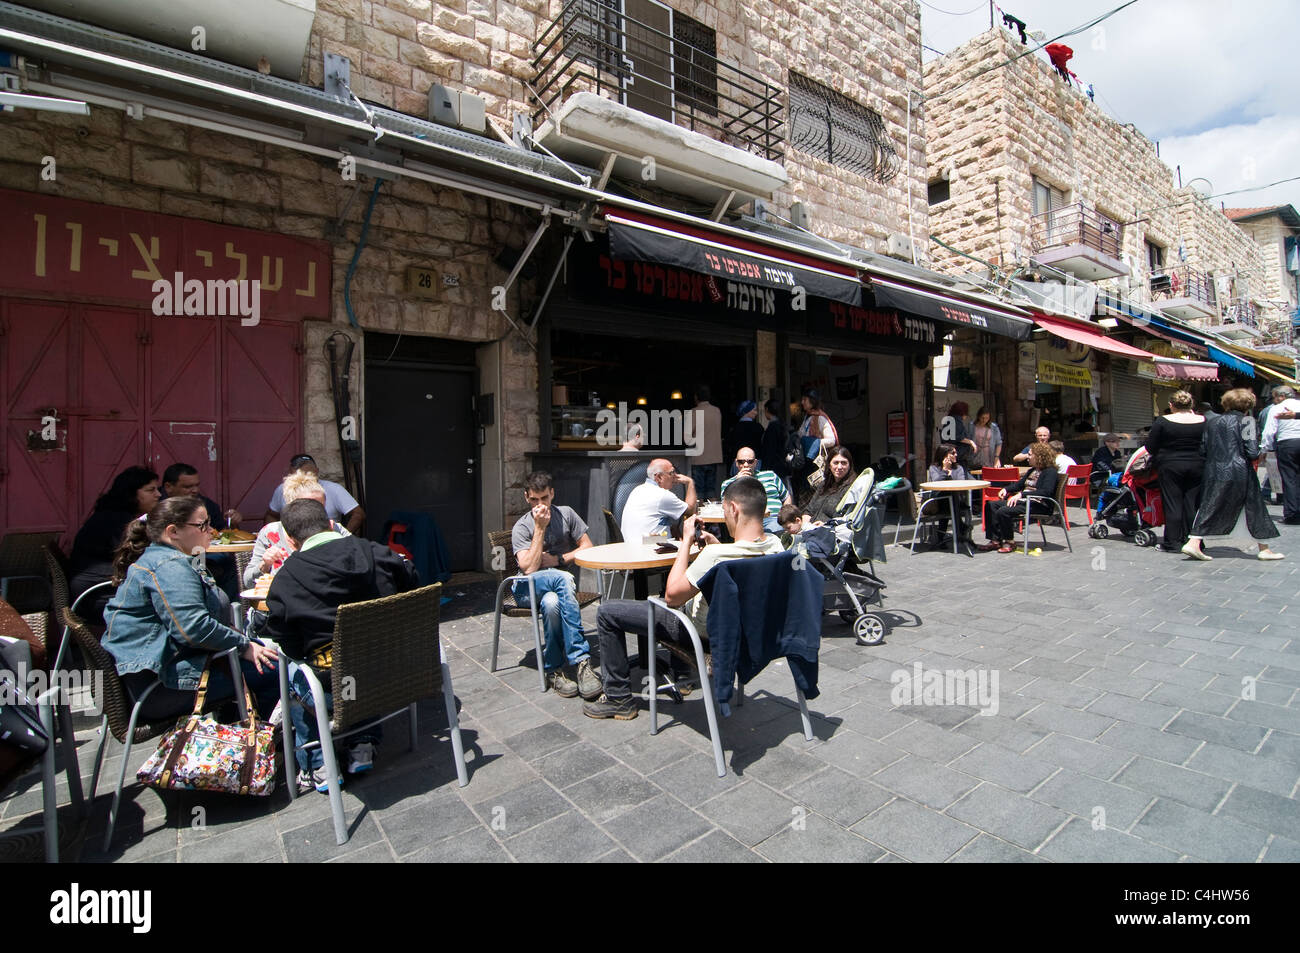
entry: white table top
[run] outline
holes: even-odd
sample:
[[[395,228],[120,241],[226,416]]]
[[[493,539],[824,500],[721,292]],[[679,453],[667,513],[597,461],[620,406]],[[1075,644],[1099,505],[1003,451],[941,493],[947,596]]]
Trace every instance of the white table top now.
[[[989,487],[993,485],[987,481],[979,480],[950,480],[929,482],[920,484],[921,490],[945,492],[972,491]]]
[[[575,563],[586,568],[617,570],[652,568],[671,566],[677,557],[676,552],[663,554],[657,553],[653,545],[625,542],[607,544],[581,549],[574,557]],[[677,544],[673,539],[668,541]]]

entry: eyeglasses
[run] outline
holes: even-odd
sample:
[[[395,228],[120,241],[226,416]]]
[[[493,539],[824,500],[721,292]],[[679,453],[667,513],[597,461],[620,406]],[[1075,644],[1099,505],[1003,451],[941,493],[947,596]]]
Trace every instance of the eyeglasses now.
[[[204,521],[196,523],[186,522],[185,525],[191,526],[205,531],[210,529],[211,522],[210,519],[205,519]]]

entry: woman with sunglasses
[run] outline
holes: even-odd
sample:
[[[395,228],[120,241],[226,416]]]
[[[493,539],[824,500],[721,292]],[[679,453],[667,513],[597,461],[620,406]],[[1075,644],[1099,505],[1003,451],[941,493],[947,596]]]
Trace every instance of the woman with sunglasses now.
[[[140,716],[146,721],[162,721],[191,711],[203,671],[212,653],[237,647],[245,680],[263,717],[269,716],[278,697],[277,653],[222,622],[229,617],[229,602],[203,566],[202,555],[211,541],[209,516],[202,501],[188,496],[169,498],[157,504],[144,519],[131,523],[114,560],[114,579],[118,587],[105,612],[108,629],[102,641],[134,703],[158,677],[162,684],[147,694]],[[223,661],[212,668],[208,685],[208,699],[215,702],[234,695],[230,667]]]

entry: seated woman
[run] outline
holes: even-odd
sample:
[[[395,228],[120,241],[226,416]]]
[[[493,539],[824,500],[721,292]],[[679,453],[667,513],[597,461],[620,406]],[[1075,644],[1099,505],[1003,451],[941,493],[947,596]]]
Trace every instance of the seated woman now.
[[[156,473],[143,466],[131,466],[117,475],[108,490],[96,500],[91,514],[76,535],[70,557],[69,583],[73,600],[94,585],[108,581],[113,577],[114,554],[121,543],[128,523],[150,513],[160,500],[159,478]],[[79,615],[89,623],[100,624],[103,608],[109,598],[105,593],[92,604],[79,609]]]
[[[244,571],[242,581],[246,588],[255,586],[258,577],[267,573],[275,573],[294,550],[292,542],[279,521],[274,521],[263,526],[258,534],[248,563]],[[285,505],[298,499],[314,499],[325,505],[326,492],[314,475],[301,472],[295,472],[286,477],[281,486]],[[352,535],[341,523],[331,520],[331,528],[341,536]]]
[[[936,448],[932,463],[927,470],[927,482],[936,482],[948,480],[967,480],[972,479],[958,462],[959,451],[955,444],[941,443]],[[970,498],[968,493],[956,493],[955,498],[959,523],[967,525],[970,507]],[[948,518],[944,517],[937,521],[940,546],[947,531]],[[946,510],[945,506],[939,508],[940,513]]]
[[[837,444],[829,453],[824,469],[824,478],[820,488],[808,499],[805,509],[805,523],[822,524],[834,517],[842,508],[851,507],[857,500],[846,500],[847,494],[857,477],[852,455],[846,447]]]
[[[269,717],[278,698],[277,653],[221,622],[229,610],[228,602],[206,570],[200,568],[191,554],[205,550],[211,541],[208,516],[202,501],[191,497],[175,497],[155,505],[146,520],[132,523],[114,560],[114,577],[118,587],[105,612],[108,628],[101,644],[114,660],[119,674],[134,703],[157,677],[163,684],[148,695],[140,714],[148,721],[162,721],[192,711],[203,671],[212,653],[238,647],[245,681],[253,693],[258,713]],[[230,668],[224,661],[212,668],[208,685],[208,700],[216,701],[234,696]]]
[[[1037,442],[1028,447],[1031,469],[1017,483],[999,490],[999,499],[986,504],[986,523],[990,540],[979,548],[983,551],[996,550],[1001,553],[1013,552],[1016,520],[1024,517],[1033,497],[1054,498],[1058,476],[1055,463],[1056,453],[1047,443]],[[1032,512],[1051,512],[1051,506],[1036,504]]]

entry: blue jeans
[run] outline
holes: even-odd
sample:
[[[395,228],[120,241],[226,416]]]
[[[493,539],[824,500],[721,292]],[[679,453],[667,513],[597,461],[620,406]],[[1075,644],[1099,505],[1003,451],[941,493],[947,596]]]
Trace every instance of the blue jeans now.
[[[691,477],[694,482],[698,500],[708,500],[717,496],[719,486],[718,479],[719,463],[701,466],[691,465]]]
[[[590,647],[583,631],[574,578],[570,573],[556,568],[547,568],[531,574],[540,604],[544,634],[543,660],[544,670],[549,672],[564,666],[576,664],[590,655]],[[512,590],[517,604],[522,608],[531,608],[528,582],[520,580],[513,583]]]
[[[289,662],[289,688],[292,696],[289,713],[293,723],[295,745],[299,745],[320,740],[315,711],[315,705],[309,681],[303,672],[304,663]],[[324,762],[323,754],[319,746],[308,750],[296,750],[295,755],[300,769],[306,771],[314,770],[323,766]],[[367,729],[349,737],[348,747],[365,742],[377,745],[382,739],[382,724],[376,723]],[[332,694],[327,688],[330,684],[328,672],[322,676],[318,671],[324,693],[324,700],[328,713],[332,713]]]
[[[763,521],[764,529],[769,533],[775,535],[779,535],[783,532],[783,528],[779,522],[776,516],[765,515]]]

